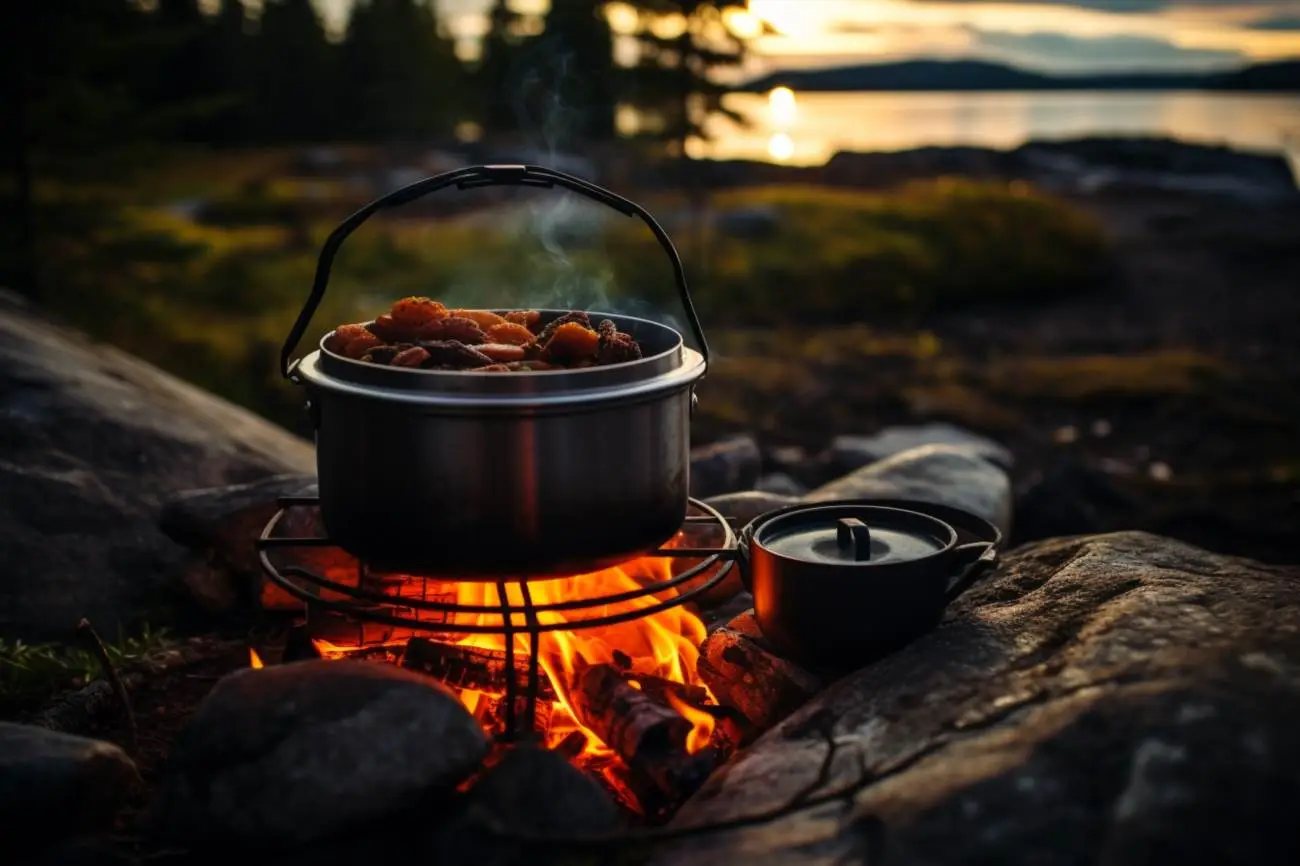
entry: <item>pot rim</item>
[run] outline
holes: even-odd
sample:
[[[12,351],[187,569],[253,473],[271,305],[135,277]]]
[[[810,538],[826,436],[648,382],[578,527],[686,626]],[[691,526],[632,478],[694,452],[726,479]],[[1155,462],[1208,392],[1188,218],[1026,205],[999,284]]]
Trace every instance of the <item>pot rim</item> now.
[[[668,347],[638,360],[577,370],[519,371],[497,374],[476,372],[395,368],[356,361],[325,350],[323,336],[319,348],[301,359],[294,374],[295,381],[349,396],[424,407],[452,409],[520,409],[570,406],[642,399],[688,386],[705,375],[707,362],[702,354],[684,345],[680,332],[652,320],[617,314],[587,311],[589,315],[611,319],[623,331],[636,334],[638,340]],[[562,315],[570,310],[538,310],[544,315]]]
[[[346,396],[423,408],[485,410],[535,409],[600,405],[626,401],[637,401],[689,387],[705,374],[704,357],[693,350],[682,347],[682,365],[656,377],[638,381],[557,392],[553,391],[510,394],[445,393],[409,390],[353,383],[328,375],[321,367],[320,352],[313,352],[303,358],[297,369],[297,375],[307,386]],[[543,373],[467,374],[482,378],[500,379],[543,375]]]
[[[894,571],[900,569],[925,566],[948,557],[957,549],[960,537],[957,528],[936,516],[922,512],[898,507],[860,502],[848,501],[840,503],[808,503],[802,506],[794,505],[755,526],[747,541],[750,545],[761,550],[763,554],[788,566],[804,569],[813,569],[822,574],[847,569],[859,570],[870,569]],[[786,555],[763,543],[762,536],[773,527],[821,513],[832,512],[844,517],[860,515],[864,512],[884,512],[909,515],[909,519],[928,524],[942,531],[943,547],[925,556],[913,559],[884,562],[840,560],[815,561]]]

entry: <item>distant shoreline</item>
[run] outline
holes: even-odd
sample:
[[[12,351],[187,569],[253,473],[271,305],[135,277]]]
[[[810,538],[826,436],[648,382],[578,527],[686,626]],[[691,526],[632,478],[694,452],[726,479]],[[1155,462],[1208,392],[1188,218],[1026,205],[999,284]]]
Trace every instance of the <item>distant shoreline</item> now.
[[[1300,60],[1255,65],[1237,70],[1200,73],[1129,72],[1082,75],[1060,75],[1036,72],[996,63],[971,60],[918,60],[893,63],[861,64],[808,69],[779,70],[736,87],[736,92],[759,93],[781,86],[804,92],[893,92],[1122,91],[1176,91],[1293,94],[1300,93]]]

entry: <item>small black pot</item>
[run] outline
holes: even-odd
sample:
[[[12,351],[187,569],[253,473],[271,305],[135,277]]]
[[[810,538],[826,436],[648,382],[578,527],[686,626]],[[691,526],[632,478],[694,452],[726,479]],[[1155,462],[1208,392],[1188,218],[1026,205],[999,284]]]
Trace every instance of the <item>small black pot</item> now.
[[[937,625],[946,606],[996,563],[1001,534],[993,524],[959,509],[913,501],[889,500],[853,500],[835,502],[798,504],[764,514],[743,529],[740,535],[741,575],[753,593],[757,624],[778,653],[822,670],[852,669],[892,652]]]

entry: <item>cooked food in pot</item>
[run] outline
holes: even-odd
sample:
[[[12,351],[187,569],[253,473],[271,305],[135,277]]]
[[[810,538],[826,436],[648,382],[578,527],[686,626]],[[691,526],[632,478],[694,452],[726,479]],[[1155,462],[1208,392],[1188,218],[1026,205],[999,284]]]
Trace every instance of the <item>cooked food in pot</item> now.
[[[508,312],[505,316],[486,310],[452,309],[422,296],[401,299],[371,323],[341,325],[324,339],[324,348],[330,352],[367,363],[420,369],[500,372],[575,369],[628,362],[643,356],[636,340],[607,319],[594,326],[585,311],[567,311],[541,328],[541,314],[534,310]]]

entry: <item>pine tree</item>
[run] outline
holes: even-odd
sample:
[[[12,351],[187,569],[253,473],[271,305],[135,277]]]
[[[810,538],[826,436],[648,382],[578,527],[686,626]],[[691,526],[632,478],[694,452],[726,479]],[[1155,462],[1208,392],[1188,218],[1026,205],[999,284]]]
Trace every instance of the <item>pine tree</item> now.
[[[572,112],[576,122],[573,132],[588,140],[599,141],[613,138],[615,131],[615,113],[619,81],[613,54],[613,35],[605,13],[605,0],[553,0],[544,21],[544,33],[532,52],[550,58],[558,65],[552,76],[551,102]]]
[[[722,105],[722,98],[730,89],[715,79],[718,70],[740,66],[745,56],[745,42],[726,26],[724,14],[728,9],[744,9],[747,0],[632,0],[638,11],[641,24],[637,37],[641,54],[633,76],[633,100],[641,111],[655,118],[659,137],[667,141],[676,152],[683,153],[690,138],[706,139],[705,122],[712,115],[721,114],[743,123],[743,117]],[[677,35],[663,36],[655,33],[653,24],[671,18],[685,23]]]
[[[427,137],[447,131],[454,123],[463,95],[463,73],[451,40],[443,32],[433,0],[370,0],[355,5],[341,52],[342,91],[355,136],[367,139],[403,139]]]
[[[475,77],[480,103],[479,120],[488,133],[506,133],[516,131],[519,126],[520,91],[522,86],[520,67],[523,51],[520,32],[522,16],[512,8],[507,0],[496,0],[489,13],[489,28],[483,40]]]
[[[331,92],[332,70],[332,50],[312,0],[264,0],[260,23],[254,42],[253,61],[255,124],[259,137],[273,141],[308,142],[331,136],[335,99]]]

